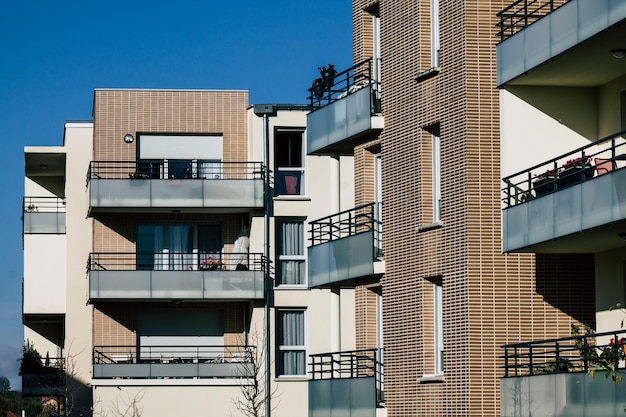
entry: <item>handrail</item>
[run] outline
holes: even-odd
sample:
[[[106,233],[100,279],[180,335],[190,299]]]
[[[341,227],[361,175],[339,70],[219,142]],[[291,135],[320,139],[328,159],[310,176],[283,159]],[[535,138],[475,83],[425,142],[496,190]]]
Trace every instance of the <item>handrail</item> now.
[[[149,179],[153,180],[192,179],[221,180],[226,179],[263,179],[263,162],[229,162],[206,160],[164,160],[151,159],[149,160],[123,161],[91,161],[88,172],[87,180],[108,179]]]
[[[373,202],[365,204],[324,217],[314,220],[309,223],[311,245],[314,246],[369,231],[375,231],[377,236],[381,232],[382,226],[382,222],[377,215],[376,206],[382,204]]]
[[[384,403],[384,365],[383,360],[384,352],[384,348],[373,348],[371,349],[364,349],[313,354],[309,355],[310,359],[309,366],[311,379],[314,380],[375,377],[375,394],[378,404]]]
[[[622,130],[581,147],[503,178],[505,185],[502,189],[504,208],[508,208],[551,193],[578,183],[590,180],[599,175],[615,170],[624,168],[623,164],[626,159],[626,140],[622,137],[626,135],[626,130]]]
[[[66,212],[66,203],[65,198],[59,197],[43,197],[29,196],[23,198],[23,212],[28,213],[40,212],[53,213],[62,213]]]
[[[504,350],[504,355],[499,358],[504,358],[504,377],[513,377],[553,373],[568,372],[591,371],[600,370],[604,371],[611,370],[615,371],[619,368],[623,368],[626,355],[626,329],[614,331],[581,335],[536,341],[507,344],[500,347]],[[598,338],[611,339],[606,343],[598,344]]]
[[[186,253],[120,252],[115,253],[90,253],[87,263],[87,272],[92,271],[150,270],[181,271],[223,270],[228,271],[243,271],[247,270],[262,271],[267,261],[261,253],[213,253],[209,254],[195,253]]]
[[[312,87],[307,90],[310,94],[307,98],[309,101],[313,112],[347,96],[361,89],[369,86],[374,92],[371,105],[371,109],[372,113],[381,113],[380,96],[380,80],[377,80],[375,75],[373,59],[369,58],[360,62],[353,66],[339,73],[335,73],[325,78],[316,78],[313,82]],[[380,58],[376,64],[380,68]]]
[[[495,25],[501,29],[497,32],[496,36],[500,37],[500,41],[504,40],[527,27],[560,7],[571,0],[517,0],[496,14],[500,19],[499,23]]]
[[[256,350],[256,346],[246,345],[176,345],[160,346],[116,345],[102,345],[93,347],[92,364],[113,364],[166,363],[196,363],[200,362],[209,363],[233,363],[250,362]]]

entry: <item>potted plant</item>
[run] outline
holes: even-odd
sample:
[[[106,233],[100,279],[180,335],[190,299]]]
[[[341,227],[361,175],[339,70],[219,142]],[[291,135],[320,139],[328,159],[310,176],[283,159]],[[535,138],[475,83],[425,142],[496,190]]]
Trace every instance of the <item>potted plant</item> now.
[[[323,81],[324,85],[326,89],[330,89],[333,86],[336,73],[336,71],[333,64],[328,64],[328,67],[324,66],[318,68]]]
[[[536,176],[536,178],[533,182],[533,187],[535,191],[537,197],[539,197],[548,194],[554,190],[554,184],[557,174],[557,170],[548,170],[543,173]]]
[[[594,173],[593,167],[591,165],[589,155],[568,160],[562,167],[561,171],[559,173],[559,187],[565,187],[570,186],[593,177]]]
[[[213,258],[213,256],[209,256],[206,260],[201,263],[200,268],[202,270],[219,270],[223,269],[223,264],[221,260]]]
[[[313,80],[312,86],[310,90],[313,94],[318,100],[322,98],[323,95],[325,90],[325,86],[324,82],[322,78],[317,78]]]

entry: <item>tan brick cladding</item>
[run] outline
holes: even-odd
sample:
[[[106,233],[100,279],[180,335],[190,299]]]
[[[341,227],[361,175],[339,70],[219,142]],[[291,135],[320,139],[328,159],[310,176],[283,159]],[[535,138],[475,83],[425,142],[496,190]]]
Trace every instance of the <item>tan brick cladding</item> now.
[[[510,342],[526,341],[570,335],[570,322],[584,321],[593,325],[594,297],[593,257],[564,255],[539,258],[536,265],[534,255],[501,254],[499,91],[495,87],[496,13],[509,4],[502,1],[471,0],[467,1],[440,0],[441,72],[434,78],[418,83],[413,78],[431,66],[430,35],[430,1],[402,1],[380,0],[382,72],[382,104],[385,128],[380,137],[383,173],[383,212],[386,273],[382,279],[385,362],[385,397],[389,417],[440,416],[499,416],[500,345]],[[445,380],[437,383],[419,383],[420,377],[434,372],[433,289],[427,278],[443,276]],[[420,233],[415,228],[432,223],[432,136],[423,128],[440,125],[441,151],[442,228]],[[370,57],[371,45],[366,13],[375,3],[369,0],[353,0],[354,62]],[[357,149],[355,155],[356,175],[369,175],[366,154]],[[368,316],[370,310],[363,305],[373,299],[362,289],[357,291],[357,311]],[[362,318],[359,341],[367,342],[368,318]],[[357,187],[367,193],[366,180],[361,187],[357,178]]]
[[[93,340],[94,346],[118,346],[135,347],[137,343],[137,322],[138,312],[203,311],[220,311],[224,319],[224,344],[228,346],[244,345],[249,342],[246,338],[249,330],[248,315],[249,307],[248,303],[184,303],[177,305],[170,303],[101,303],[93,309]],[[245,321],[247,329],[243,327]]]
[[[188,214],[182,213],[177,215],[160,213],[146,213],[126,214],[99,214],[94,222],[93,247],[94,252],[110,253],[135,252],[136,248],[136,237],[138,224],[221,224],[224,244],[223,252],[227,254],[231,252],[243,224],[250,225],[249,217],[244,214]]]
[[[101,161],[132,161],[136,159],[136,139],[131,145],[122,141],[125,134],[130,133],[134,135],[138,132],[147,133],[153,132],[168,133],[205,133],[222,134],[224,138],[223,161],[238,162],[247,162],[247,121],[248,93],[244,91],[142,90],[96,90],[94,104],[94,150],[93,159]]]

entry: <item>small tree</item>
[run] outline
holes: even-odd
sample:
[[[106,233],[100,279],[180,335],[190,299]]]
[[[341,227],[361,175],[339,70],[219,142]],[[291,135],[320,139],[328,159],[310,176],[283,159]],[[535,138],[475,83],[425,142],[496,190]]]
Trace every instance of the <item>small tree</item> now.
[[[259,337],[258,332],[254,331],[249,338],[253,347],[246,349],[246,357],[247,361],[242,363],[242,370],[247,374],[249,369],[251,376],[249,377],[244,376],[240,378],[239,383],[241,397],[234,398],[232,401],[236,409],[242,413],[245,417],[265,417],[265,410],[267,399],[272,399],[278,397],[276,388],[266,387],[265,381],[266,361],[265,357],[266,347],[263,338]],[[273,411],[276,406],[271,407]]]

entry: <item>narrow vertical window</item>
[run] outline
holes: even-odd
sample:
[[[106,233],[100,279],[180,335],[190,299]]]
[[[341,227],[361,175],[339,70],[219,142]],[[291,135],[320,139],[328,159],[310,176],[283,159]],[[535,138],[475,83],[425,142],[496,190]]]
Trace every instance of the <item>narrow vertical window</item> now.
[[[277,272],[277,285],[306,285],[306,266],[304,232],[304,222],[300,220],[277,220],[276,224]]]
[[[375,179],[374,177],[375,183],[375,209],[374,213],[375,219],[375,239],[376,257],[383,257],[382,234],[382,225],[383,227],[382,218],[382,170],[381,155],[376,153],[375,158]]]
[[[439,67],[440,63],[439,57],[440,45],[439,18],[439,0],[431,0],[431,63],[433,68]]]
[[[444,357],[443,334],[443,291],[442,280],[441,277],[433,280],[434,300],[434,306],[433,313],[434,311],[435,359],[435,375],[442,375],[444,372]]]
[[[274,195],[300,195],[304,194],[303,180],[304,178],[304,157],[303,134],[303,130],[278,130],[275,132],[274,147],[275,187]]]
[[[433,155],[432,166],[433,190],[433,217],[434,223],[441,222],[441,178],[440,155],[440,137],[438,131],[432,134],[432,151]]]
[[[277,310],[276,315],[277,339],[277,375],[282,376],[287,376],[306,375],[306,356],[305,333],[305,310]]]

